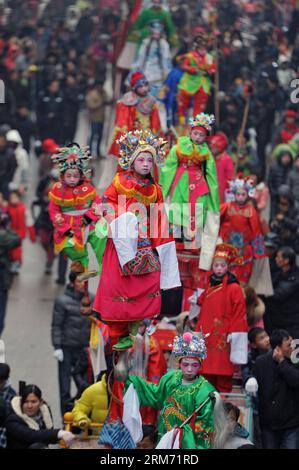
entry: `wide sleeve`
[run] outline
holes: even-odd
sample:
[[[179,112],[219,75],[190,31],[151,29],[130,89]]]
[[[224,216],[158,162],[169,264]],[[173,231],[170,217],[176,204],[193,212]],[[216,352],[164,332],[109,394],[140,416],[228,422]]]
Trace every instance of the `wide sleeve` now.
[[[168,196],[178,167],[177,147],[175,144],[171,149],[163,167],[161,169],[159,180],[159,184],[162,186],[162,190],[164,199]]]
[[[101,201],[102,201],[99,195],[97,193],[96,195],[92,201],[91,207],[86,211],[85,216],[89,218],[92,222],[96,222],[100,219],[101,215],[100,213],[101,205]]]
[[[136,216],[130,212],[126,212],[126,208],[118,200],[119,195],[116,188],[113,183],[112,183],[104,193],[101,206],[101,212],[109,226],[108,236],[112,238],[117,254],[119,262],[122,267],[128,262],[135,258],[137,252],[138,232],[138,221]],[[96,225],[96,232],[99,237],[102,224],[101,219]]]
[[[249,217],[249,223],[251,230],[252,236],[252,240],[251,244],[253,249],[253,257],[254,259],[258,259],[266,257],[266,251],[264,243],[264,238],[262,232],[260,220],[258,212],[257,212],[253,206],[251,207],[252,212],[251,217]]]
[[[162,409],[164,402],[167,397],[167,384],[169,376],[172,372],[163,376],[158,384],[151,383],[138,376],[130,374],[126,382],[125,392],[130,384],[133,384],[138,396],[140,402],[140,406],[149,406],[158,409]]]
[[[161,189],[157,184],[157,193],[158,195],[156,203],[151,214],[151,220],[153,220],[157,226],[153,228],[151,226],[151,237],[152,247],[158,252],[161,270],[160,271],[160,289],[169,289],[181,286],[175,242],[173,238],[170,234],[170,231],[168,219],[165,208]]]
[[[128,127],[129,127],[130,119],[129,115],[131,107],[127,106],[123,103],[119,101],[116,106],[116,113],[114,127],[113,136],[112,134],[111,145],[108,154],[113,155],[118,158],[119,154],[119,146],[117,142],[121,135],[129,130]]]
[[[122,267],[127,263],[135,258],[137,252],[138,236],[138,222],[137,218],[134,214],[129,212],[124,213],[111,222],[110,227],[111,231],[111,235],[117,254],[119,262]]]
[[[50,200],[48,208],[48,211],[55,230],[59,235],[64,235],[67,231],[71,229],[71,225],[67,222],[63,216],[61,209],[59,205]],[[49,196],[50,198],[50,193]]]
[[[228,186],[228,181],[232,181],[234,177],[235,172],[234,167],[233,161],[231,157],[228,154],[228,157],[226,161],[225,174],[227,186]]]
[[[220,227],[220,205],[218,181],[217,174],[217,170],[214,158],[209,149],[209,157],[205,163],[205,176],[207,184],[209,188],[209,192],[207,195],[207,204],[206,206],[207,210],[205,218],[204,227],[202,238],[199,268],[208,271],[211,267]]]
[[[233,284],[229,286],[230,288],[230,295],[229,300],[231,305],[229,330],[228,332],[231,336],[230,361],[235,364],[246,364],[248,359],[248,326],[246,316],[246,308],[245,299],[242,288],[237,284]]]
[[[151,117],[151,129],[153,133],[154,134],[161,133],[161,123],[158,108],[156,104],[155,104],[152,110]]]

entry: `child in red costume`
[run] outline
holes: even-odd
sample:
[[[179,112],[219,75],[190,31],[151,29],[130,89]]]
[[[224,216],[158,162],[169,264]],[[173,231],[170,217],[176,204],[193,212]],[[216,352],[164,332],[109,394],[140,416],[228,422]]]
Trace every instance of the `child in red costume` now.
[[[119,141],[121,147],[119,165],[125,171],[117,172],[112,183],[105,191],[103,197],[103,210],[107,209],[105,217],[110,225],[110,232],[103,260],[103,270],[93,307],[100,315],[102,320],[109,322],[113,347],[118,350],[131,348],[141,320],[152,318],[160,314],[161,302],[161,289],[170,289],[180,285],[179,274],[174,240],[168,233],[164,234],[164,228],[167,228],[167,219],[164,209],[162,191],[150,174],[155,162],[163,156],[163,142],[161,138],[155,138],[150,131],[134,131],[124,135]]]
[[[76,144],[72,144],[71,146],[60,149],[60,153],[52,157],[54,163],[58,163],[61,176],[59,182],[55,183],[49,192],[49,214],[54,227],[54,244],[56,253],[62,251],[73,261],[79,261],[86,271],[88,268],[88,258],[87,243],[90,243],[96,255],[101,270],[101,262],[106,240],[98,238],[94,229],[94,223],[100,219],[98,208],[99,210],[100,199],[94,187],[90,182],[87,176],[88,172],[87,162],[92,158],[89,154],[86,148],[81,148]]]
[[[131,91],[127,92],[118,102],[116,108],[115,126],[112,140],[112,144],[107,154],[117,157],[119,156],[119,146],[117,141],[123,133],[139,129],[149,129],[154,134],[160,133],[161,125],[157,103],[154,97],[149,94],[149,85],[145,76],[142,72],[138,70],[130,74],[130,83]]]
[[[28,210],[25,205],[21,200],[18,191],[11,191],[9,197],[9,202],[7,207],[7,211],[9,215],[10,219],[10,224],[11,228],[18,234],[22,241],[25,240],[27,229],[29,233],[29,237],[32,242],[36,242],[36,237],[33,220]],[[22,245],[19,245],[18,247],[10,251],[12,261],[11,272],[14,274],[18,274],[22,263],[23,257]]]
[[[234,371],[234,364],[247,364],[247,335],[248,327],[246,317],[246,309],[244,293],[235,275],[228,271],[229,264],[237,258],[238,254],[237,250],[233,246],[226,244],[219,244],[216,248],[213,265],[213,272],[209,279],[209,283],[207,288],[199,297],[197,303],[201,307],[196,327],[196,331],[202,331],[206,336],[207,348],[209,352],[208,356],[203,363],[201,372],[209,382],[213,384],[218,391],[223,392],[231,392],[232,386],[232,378]]]
[[[231,157],[226,151],[228,144],[228,140],[226,136],[223,132],[217,132],[212,136],[210,137],[209,142],[210,148],[214,156],[217,170],[218,181],[220,202],[222,203],[225,202],[225,193],[229,188],[229,181],[233,180],[234,176],[234,166],[233,161]]]
[[[200,113],[205,111],[211,91],[212,82],[211,81],[211,76],[216,72],[216,65],[213,56],[207,51],[208,37],[203,31],[194,37],[194,50],[191,51],[181,56],[177,59],[184,73],[180,79],[178,86],[177,100],[178,108],[179,123],[184,126],[186,122],[186,115],[191,101],[193,98],[193,117]]]
[[[259,215],[257,211],[253,206],[249,199],[254,194],[253,181],[248,178],[246,179],[238,178],[230,183],[231,196],[234,200],[221,205],[221,213],[220,236],[225,243],[228,243],[236,247],[238,251],[238,257],[243,260],[238,264],[232,264],[231,270],[242,284],[248,284],[250,280],[253,268],[254,261],[267,257],[265,249],[264,240]]]

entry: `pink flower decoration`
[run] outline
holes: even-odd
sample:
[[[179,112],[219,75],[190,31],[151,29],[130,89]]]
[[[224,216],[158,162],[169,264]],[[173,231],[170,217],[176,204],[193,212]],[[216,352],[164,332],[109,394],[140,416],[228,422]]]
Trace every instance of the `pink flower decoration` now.
[[[184,341],[189,342],[192,340],[192,334],[193,333],[188,332],[184,333],[182,337]]]

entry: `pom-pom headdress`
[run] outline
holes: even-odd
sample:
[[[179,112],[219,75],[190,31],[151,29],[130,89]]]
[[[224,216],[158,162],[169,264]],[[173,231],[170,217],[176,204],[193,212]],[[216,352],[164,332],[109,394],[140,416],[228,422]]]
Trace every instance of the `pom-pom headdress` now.
[[[250,197],[254,197],[255,191],[254,181],[249,177],[243,178],[243,174],[238,174],[237,178],[236,179],[229,182],[229,189],[231,193],[235,196],[236,192],[241,188],[246,190],[248,192],[248,196]]]
[[[119,164],[123,170],[127,170],[131,167],[134,161],[141,152],[148,152],[152,155],[154,160],[156,164],[161,164],[165,158],[165,153],[163,149],[164,145],[168,142],[160,138],[155,136],[148,130],[135,130],[122,135],[117,141],[119,145],[120,149]]]
[[[128,81],[132,90],[136,91],[137,88],[141,86],[149,84],[148,83],[148,81],[146,77],[141,69],[137,68],[136,70],[131,72],[128,77]]]
[[[212,115],[206,114],[202,112],[203,113],[197,114],[195,118],[189,118],[189,125],[190,125],[192,129],[196,127],[202,127],[208,131],[210,133],[215,122],[215,118],[214,115]]]
[[[207,349],[205,339],[205,335],[201,332],[194,334],[190,332],[186,332],[181,336],[177,336],[174,338],[173,349],[173,353],[176,358],[180,359],[186,357],[192,357],[197,358],[202,361],[207,357]]]
[[[215,253],[213,259],[222,259],[226,261],[229,266],[232,262],[234,262],[238,264],[242,261],[239,257],[237,248],[232,245],[225,243],[221,243],[216,246]]]
[[[93,157],[90,155],[88,147],[80,147],[76,145],[72,145],[74,146],[60,148],[57,153],[51,156],[52,161],[57,164],[60,172],[61,173],[65,172],[68,169],[79,169],[85,176],[88,171],[88,163]]]

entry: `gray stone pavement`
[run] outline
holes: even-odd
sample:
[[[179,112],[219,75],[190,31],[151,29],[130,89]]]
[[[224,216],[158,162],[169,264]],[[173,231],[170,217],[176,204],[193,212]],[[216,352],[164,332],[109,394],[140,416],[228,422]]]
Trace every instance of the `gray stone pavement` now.
[[[6,325],[2,337],[5,343],[5,359],[11,368],[11,383],[17,389],[19,380],[38,385],[42,390],[45,399],[51,408],[56,426],[60,426],[61,422],[59,407],[58,377],[57,361],[53,356],[53,349],[51,343],[51,323],[53,303],[55,298],[63,292],[64,288],[56,285],[57,272],[56,261],[54,266],[52,275],[48,276],[44,275],[45,259],[45,254],[39,243],[32,244],[27,238],[23,244],[23,264],[19,276],[15,278],[10,294],[6,318]],[[100,195],[110,183],[115,172],[116,162],[110,157],[94,162],[95,170],[95,176],[94,181]],[[80,113],[77,134],[75,140],[79,143],[85,145],[87,141],[88,127],[85,110]],[[37,163],[35,157],[31,155],[31,183],[27,198],[27,205],[30,206],[37,183]],[[97,278],[90,281],[90,292],[95,292],[97,285]],[[91,269],[96,267],[96,262],[91,252]],[[103,141],[105,146],[107,129]]]

